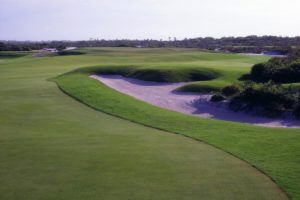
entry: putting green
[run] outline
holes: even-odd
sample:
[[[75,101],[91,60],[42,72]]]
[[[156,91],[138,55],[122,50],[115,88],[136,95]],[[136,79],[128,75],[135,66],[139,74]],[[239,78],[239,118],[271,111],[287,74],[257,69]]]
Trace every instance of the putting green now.
[[[224,152],[213,147],[186,137],[149,128],[101,113],[79,103],[61,92],[53,82],[47,81],[50,78],[79,67],[88,66],[107,61],[107,56],[75,56],[36,58],[27,57],[1,60],[0,69],[0,142],[0,177],[1,181],[0,192],[0,199],[10,200],[43,199],[103,199],[107,200],[114,199],[150,199],[181,199],[256,199],[286,199],[286,197],[270,179],[246,163]]]

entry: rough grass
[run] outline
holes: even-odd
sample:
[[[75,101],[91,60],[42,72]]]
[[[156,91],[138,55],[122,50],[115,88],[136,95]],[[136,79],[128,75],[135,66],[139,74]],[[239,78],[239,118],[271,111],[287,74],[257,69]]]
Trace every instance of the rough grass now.
[[[186,53],[185,50],[155,50],[142,50],[148,53],[142,53],[134,49],[105,49],[83,50],[98,52],[85,55],[35,58],[28,56],[4,60],[0,65],[0,175],[0,199],[11,200],[75,200],[90,199],[121,200],[125,199],[140,200],[158,200],[229,199],[286,199],[276,189],[273,183],[244,162],[228,154],[197,141],[181,136],[149,128],[98,112],[74,100],[60,91],[54,83],[46,80],[79,67],[95,65],[101,63],[106,66],[110,64],[117,65],[141,64],[144,59],[159,56],[170,55],[174,52]],[[78,92],[85,87],[89,88],[85,96],[93,89],[98,92],[102,90],[99,83],[94,81],[95,88],[91,87],[89,78],[84,74],[80,73],[63,80],[76,87],[77,83],[71,84],[75,78],[80,86]],[[113,104],[123,104],[123,96],[109,89],[102,92],[115,103],[103,102],[107,108],[117,111],[119,107],[113,108]],[[188,50],[193,55],[201,52]],[[101,51],[110,51],[104,56]]]

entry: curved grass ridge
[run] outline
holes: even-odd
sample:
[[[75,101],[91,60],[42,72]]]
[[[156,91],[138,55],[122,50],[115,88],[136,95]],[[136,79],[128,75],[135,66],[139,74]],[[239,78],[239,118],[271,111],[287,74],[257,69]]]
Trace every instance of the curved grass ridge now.
[[[121,67],[109,67],[95,68],[95,73],[102,74],[111,74],[109,75],[116,74],[123,75],[123,76],[142,80],[146,81],[161,82],[179,82],[200,81],[213,80],[219,76],[219,73],[214,70],[210,69],[200,68],[202,69],[192,68],[180,68],[176,69],[172,68],[153,68],[155,67],[150,68],[130,66]]]
[[[61,90],[78,100],[93,108],[134,122],[194,138],[205,142],[228,152],[250,163],[269,176],[293,199],[300,199],[300,170],[299,166],[300,162],[300,129],[295,129],[278,129],[266,128],[243,124],[215,120],[205,119],[189,116],[172,111],[162,109],[151,105],[115,91],[100,83],[96,80],[89,78],[89,75],[103,72],[109,69],[105,67],[91,67],[89,68],[84,68],[59,76],[55,80]],[[125,72],[131,68],[123,67],[116,70],[117,73],[121,70]]]
[[[84,52],[73,50],[69,50],[67,51],[61,51],[56,53],[56,55],[61,56],[69,56],[80,55],[87,54]]]
[[[221,80],[216,80],[212,81],[204,81],[188,84],[183,86],[176,89],[176,91],[183,92],[214,92],[219,91],[225,86],[223,85],[227,85],[228,83]]]

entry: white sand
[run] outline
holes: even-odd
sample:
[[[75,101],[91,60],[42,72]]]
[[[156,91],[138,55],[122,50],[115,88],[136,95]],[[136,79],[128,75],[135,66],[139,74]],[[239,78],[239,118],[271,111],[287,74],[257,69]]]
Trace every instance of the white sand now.
[[[189,83],[162,83],[142,81],[117,75],[93,75],[91,77],[100,81],[106,85],[122,93],[124,93],[135,98],[163,108],[187,114],[201,117],[208,118],[252,124],[262,126],[271,127],[300,128],[300,121],[284,118],[286,119],[272,119],[254,116],[246,113],[230,111],[227,107],[227,104],[223,102],[219,103],[213,103],[209,101],[211,95],[207,94],[190,93],[174,92],[175,89]]]

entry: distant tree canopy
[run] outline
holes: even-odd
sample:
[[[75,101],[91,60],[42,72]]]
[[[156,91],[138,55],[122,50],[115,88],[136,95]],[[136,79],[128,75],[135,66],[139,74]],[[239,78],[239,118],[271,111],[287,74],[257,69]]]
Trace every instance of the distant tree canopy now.
[[[145,47],[150,48],[165,48],[169,47],[188,48],[198,48],[212,50],[226,51],[240,53],[246,52],[259,53],[266,51],[277,51],[284,54],[288,52],[295,47],[300,47],[300,37],[287,37],[265,36],[260,37],[256,36],[249,36],[245,37],[225,37],[218,39],[210,37],[189,39],[168,41],[158,40],[99,40],[77,41],[58,41],[40,42],[18,41],[0,41],[0,51],[17,51],[36,50],[44,48],[57,48],[63,46],[90,47],[137,47],[141,48]]]

